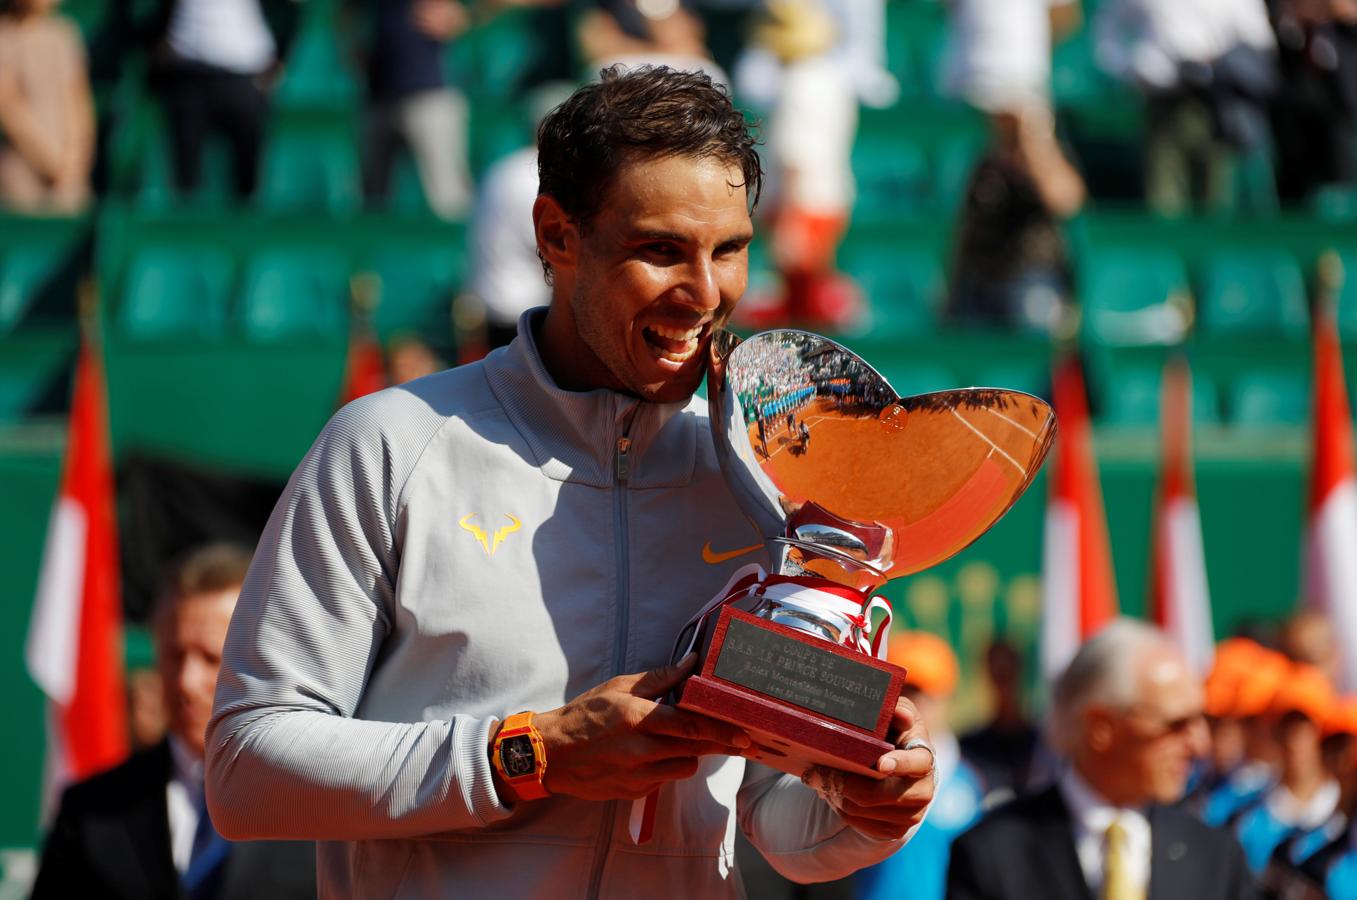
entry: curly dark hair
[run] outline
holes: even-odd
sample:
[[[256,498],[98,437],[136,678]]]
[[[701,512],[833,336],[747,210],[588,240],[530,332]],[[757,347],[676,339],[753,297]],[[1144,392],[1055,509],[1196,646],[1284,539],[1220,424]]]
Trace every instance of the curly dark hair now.
[[[702,72],[681,72],[664,66],[643,66],[629,69],[614,65],[600,72],[600,81],[582,87],[545,117],[538,129],[539,194],[551,195],[574,221],[585,227],[603,206],[614,173],[628,161],[669,156],[712,157],[738,167],[743,172],[743,182],[752,210],[757,204],[762,185],[762,172],[751,125],[733,105],[727,91]]]

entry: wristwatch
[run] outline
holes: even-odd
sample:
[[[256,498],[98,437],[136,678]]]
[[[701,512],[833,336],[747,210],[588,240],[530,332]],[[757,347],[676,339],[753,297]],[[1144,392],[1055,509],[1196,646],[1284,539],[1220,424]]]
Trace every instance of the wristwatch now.
[[[544,740],[532,724],[533,713],[529,711],[513,715],[505,720],[494,740],[491,754],[493,765],[517,801],[542,799],[549,795],[543,784],[547,764]]]

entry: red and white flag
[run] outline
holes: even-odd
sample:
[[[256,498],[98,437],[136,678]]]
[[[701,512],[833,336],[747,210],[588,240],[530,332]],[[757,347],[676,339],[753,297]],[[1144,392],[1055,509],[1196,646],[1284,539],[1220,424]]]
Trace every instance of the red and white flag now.
[[[67,444],[59,493],[51,515],[25,651],[28,672],[48,698],[48,745],[45,796],[47,810],[62,787],[120,763],[128,754],[128,732],[124,686],[123,639],[112,463],[102,362],[97,350],[83,343],[77,361]]]
[[[1214,653],[1214,637],[1199,510],[1196,498],[1191,444],[1192,410],[1191,372],[1185,359],[1176,356],[1166,363],[1161,391],[1161,463],[1152,545],[1151,610],[1155,623],[1171,637],[1201,676],[1209,672]]]
[[[1055,444],[1044,536],[1042,589],[1043,599],[1041,644],[1042,676],[1049,680],[1059,675],[1075,654],[1080,644],[1117,615],[1118,607],[1109,539],[1095,460],[1084,379],[1078,359],[1072,355],[1057,364],[1053,378],[1053,401],[1059,429]]]
[[[370,324],[364,321],[353,325],[350,329],[346,363],[340,399],[341,405],[387,387],[387,375],[381,346]]]
[[[1341,687],[1347,691],[1357,690],[1357,478],[1354,471],[1352,421],[1344,379],[1340,343],[1331,311],[1319,303],[1314,323],[1313,441],[1309,499],[1309,515],[1303,571],[1303,594],[1309,606],[1328,615],[1338,637],[1343,666]]]

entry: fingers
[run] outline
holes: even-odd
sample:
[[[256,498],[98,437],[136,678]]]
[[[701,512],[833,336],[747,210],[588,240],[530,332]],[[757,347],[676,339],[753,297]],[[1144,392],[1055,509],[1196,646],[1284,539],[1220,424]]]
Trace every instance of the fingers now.
[[[722,746],[725,753],[735,755],[752,745],[746,732],[737,726],[704,716],[687,712],[671,707],[657,705],[643,717],[638,727],[647,734],[677,738],[690,742],[708,742]]]
[[[905,778],[918,779],[930,774],[934,766],[934,757],[932,752],[923,746],[910,749],[897,749],[884,754],[877,762],[877,770],[885,774]]]
[[[881,780],[817,766],[807,771],[802,781],[818,792],[837,809],[854,815],[873,816],[888,821],[923,810],[931,801],[936,788],[930,770],[921,777],[908,777],[892,776]]]
[[[692,672],[697,660],[695,653],[690,653],[677,664],[658,667],[643,673],[621,676],[613,680],[619,688],[639,697],[652,700],[662,697],[675,687]]]
[[[890,734],[899,736],[898,743],[902,744],[905,739],[915,737],[926,737],[926,731],[921,734],[916,732],[924,728],[917,709],[908,698],[901,696],[897,701],[889,730]]]

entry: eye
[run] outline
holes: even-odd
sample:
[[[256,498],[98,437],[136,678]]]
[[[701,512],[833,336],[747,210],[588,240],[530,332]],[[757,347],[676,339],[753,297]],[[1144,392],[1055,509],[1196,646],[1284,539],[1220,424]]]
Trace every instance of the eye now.
[[[643,250],[644,254],[655,259],[666,260],[671,260],[675,259],[680,255],[680,251],[677,245],[668,241],[658,241],[643,245]]]

